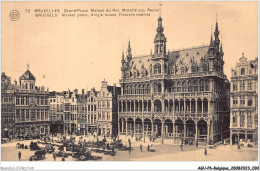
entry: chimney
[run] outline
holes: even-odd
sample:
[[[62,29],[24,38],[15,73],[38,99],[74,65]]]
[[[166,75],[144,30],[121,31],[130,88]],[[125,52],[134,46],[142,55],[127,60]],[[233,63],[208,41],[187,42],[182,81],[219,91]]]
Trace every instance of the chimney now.
[[[82,89],[82,94],[84,94],[84,89]]]
[[[16,78],[14,82],[15,84],[16,86],[17,84]]]
[[[73,93],[76,94],[78,94],[78,89],[75,89]]]

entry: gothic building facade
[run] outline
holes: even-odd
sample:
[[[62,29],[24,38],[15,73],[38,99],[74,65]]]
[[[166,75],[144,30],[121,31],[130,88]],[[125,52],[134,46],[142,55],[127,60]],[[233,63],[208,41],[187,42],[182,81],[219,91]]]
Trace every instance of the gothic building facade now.
[[[11,77],[8,76],[3,72],[1,76],[1,133],[2,137],[6,138],[10,138],[14,136],[15,130],[14,131],[15,123],[15,115],[14,88],[12,84],[11,83]]]
[[[119,81],[121,85],[121,94],[118,98],[118,109],[119,135],[133,135],[143,137],[161,137],[162,139],[174,139],[175,141],[186,139],[202,142],[215,142],[229,136],[229,97],[230,85],[223,71],[224,67],[222,42],[220,44],[218,22],[216,22],[214,37],[211,35],[210,45],[187,49],[166,52],[167,39],[164,34],[164,29],[162,25],[162,18],[158,17],[158,24],[154,40],[154,52],[148,55],[132,57],[130,42],[129,40],[126,58],[124,52],[122,55],[121,79]]]
[[[110,86],[106,84],[108,83],[104,80],[101,84],[101,89],[97,95],[97,131],[98,135],[105,136],[109,137],[117,135],[118,131],[118,111],[117,98],[118,96],[121,92],[120,87],[116,87],[116,85]]]
[[[49,106],[49,93],[47,89],[46,91],[44,86],[39,87],[35,85],[36,79],[32,73],[30,72],[28,67],[26,72],[19,78],[19,85],[15,85],[15,131],[17,135],[24,135],[28,134],[29,136],[33,135],[46,134],[50,134],[50,129]]]
[[[258,57],[254,60],[250,60],[248,61],[246,57],[245,58],[243,53],[242,56],[239,60],[234,69],[232,69],[231,86],[232,88],[230,94],[231,107],[230,126],[230,144],[237,144],[238,142],[245,145],[252,144],[252,145],[257,144],[258,140]]]

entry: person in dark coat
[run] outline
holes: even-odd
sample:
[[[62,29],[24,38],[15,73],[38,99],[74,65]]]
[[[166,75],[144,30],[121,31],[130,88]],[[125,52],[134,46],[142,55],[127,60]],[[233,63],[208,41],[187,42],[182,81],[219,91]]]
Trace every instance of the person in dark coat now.
[[[129,156],[131,152],[131,147],[129,147]]]
[[[181,144],[180,147],[181,151],[183,151],[183,144]]]
[[[18,154],[18,159],[21,160],[21,151],[19,151]]]
[[[207,149],[205,147],[204,153],[206,157],[207,154]]]
[[[140,150],[142,153],[142,144],[140,144]]]
[[[147,151],[150,151],[150,147],[148,143]]]

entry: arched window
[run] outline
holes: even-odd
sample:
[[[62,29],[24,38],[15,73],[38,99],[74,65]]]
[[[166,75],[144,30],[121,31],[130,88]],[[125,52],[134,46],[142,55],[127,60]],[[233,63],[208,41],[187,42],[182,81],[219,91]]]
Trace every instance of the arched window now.
[[[158,91],[160,94],[161,90],[161,83],[158,83]]]
[[[177,86],[176,82],[173,82],[173,92],[176,92],[177,88]]]
[[[248,102],[248,106],[252,106],[252,99],[249,99]]]
[[[191,92],[193,91],[193,85],[191,80],[189,80],[188,83],[188,91]]]
[[[241,75],[245,75],[245,69],[243,67],[241,70]]]
[[[200,80],[200,91],[204,91],[204,80]]]
[[[194,80],[194,91],[198,91],[198,81],[196,80]]]
[[[177,92],[181,92],[181,84],[179,80],[177,83]]]
[[[186,92],[187,88],[186,90],[186,81],[183,81],[182,84],[182,91],[185,92]]]
[[[167,64],[164,64],[164,72],[167,73],[168,73],[168,69]]]
[[[209,80],[207,78],[205,81],[205,91],[209,91]]]
[[[160,74],[161,72],[161,66],[158,62],[156,65],[155,63],[154,70],[154,74]]]

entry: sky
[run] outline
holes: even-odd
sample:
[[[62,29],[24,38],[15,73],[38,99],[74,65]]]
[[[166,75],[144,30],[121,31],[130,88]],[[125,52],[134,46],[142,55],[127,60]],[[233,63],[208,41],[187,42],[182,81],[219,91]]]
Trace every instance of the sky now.
[[[27,69],[27,64],[29,64],[29,68],[36,78],[36,85],[48,87],[50,91],[61,91],[71,89],[84,89],[89,90],[93,87],[100,91],[101,83],[105,78],[111,86],[115,83],[119,86],[121,60],[122,51],[126,51],[129,39],[130,38],[133,56],[139,56],[149,54],[153,46],[153,40],[155,36],[157,26],[158,12],[153,12],[150,16],[136,17],[82,17],[78,18],[68,17],[44,17],[38,18],[34,16],[33,9],[59,9],[62,11],[65,9],[99,9],[124,8],[157,9],[161,8],[161,14],[163,21],[164,33],[167,38],[167,49],[174,50],[209,44],[210,40],[211,28],[215,29],[216,17],[218,21],[221,39],[223,43],[224,57],[224,72],[230,80],[231,70],[239,60],[243,52],[248,60],[255,59],[258,55],[258,9],[257,2],[163,2],[160,8],[159,2],[2,2],[2,28],[1,71],[11,77],[12,81],[17,80]],[[9,14],[14,9],[20,11],[20,20],[11,22]],[[25,9],[30,9],[31,13],[26,13]]]

